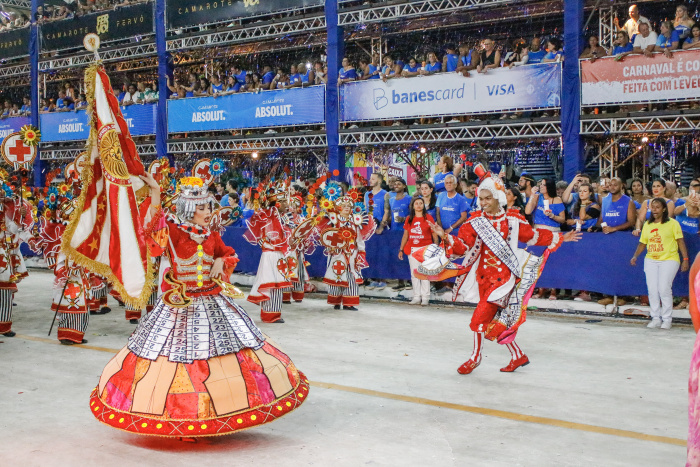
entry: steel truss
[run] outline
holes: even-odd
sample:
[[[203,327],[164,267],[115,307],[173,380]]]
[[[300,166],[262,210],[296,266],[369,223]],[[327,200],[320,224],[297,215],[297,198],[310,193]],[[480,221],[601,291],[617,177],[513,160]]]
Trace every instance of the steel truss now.
[[[420,1],[411,1],[399,4],[385,5],[348,11],[339,11],[339,25],[341,26],[354,24],[398,20],[412,17],[429,15],[461,10],[505,5],[515,3],[521,3],[511,0],[424,0]]]
[[[341,130],[340,137],[340,144],[344,146],[388,144],[402,144],[422,142],[482,141],[509,139],[557,138],[561,136],[561,123],[555,120],[549,121],[540,121],[513,123],[501,123],[467,124],[460,126],[441,127],[437,128],[387,127],[365,131],[351,130]]]
[[[152,42],[150,43],[141,43],[137,45],[122,47],[100,51],[100,59],[104,62],[110,62],[142,57],[156,55],[156,44]],[[51,58],[46,60],[39,61],[39,70],[44,71],[83,66],[87,66],[94,62],[94,54],[86,53],[88,54],[71,55],[73,56]]]
[[[14,65],[16,66],[8,65],[4,65],[0,66],[0,78],[11,77],[28,77],[30,73],[30,64],[24,64],[22,65]]]
[[[31,8],[31,1],[25,0],[2,0],[1,2],[0,0],[0,5],[10,6],[17,7],[23,9],[30,10]]]
[[[40,153],[40,160],[70,160],[74,159],[81,153],[85,151],[85,147],[59,148],[54,147],[50,148],[41,148]],[[145,144],[137,144],[136,147],[139,155],[143,156],[156,155],[156,148],[154,143],[147,143]]]
[[[685,113],[681,114],[677,113],[664,115],[646,115],[623,117],[613,117],[589,119],[581,119],[581,135],[601,135],[605,136],[619,134],[650,133],[660,133],[684,131],[693,131],[700,130],[700,111],[696,113]]]
[[[324,15],[307,18],[298,18],[279,22],[257,23],[223,31],[209,33],[180,38],[171,39],[166,42],[168,51],[184,50],[209,46],[221,46],[229,44],[267,39],[292,34],[314,31],[325,31],[326,23]]]
[[[611,48],[615,38],[616,30],[617,29],[614,23],[615,11],[615,7],[603,7],[599,9],[599,37],[600,45],[606,48],[606,49]]]
[[[254,136],[250,135],[244,137],[225,139],[195,141],[189,140],[168,140],[168,152],[174,154],[204,152],[208,153],[225,152],[239,152],[265,150],[318,148],[327,146],[326,134],[322,133],[309,134],[267,135]]]

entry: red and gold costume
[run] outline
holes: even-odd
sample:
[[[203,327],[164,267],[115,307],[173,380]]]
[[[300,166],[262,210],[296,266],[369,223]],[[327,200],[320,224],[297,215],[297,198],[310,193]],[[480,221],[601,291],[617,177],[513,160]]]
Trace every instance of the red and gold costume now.
[[[261,320],[268,323],[282,322],[281,311],[283,290],[292,286],[289,275],[289,238],[292,231],[284,224],[276,207],[273,205],[268,207],[257,210],[247,222],[248,230],[244,235],[245,239],[252,244],[257,244],[261,247],[262,252],[255,280],[247,300],[250,302],[261,306]]]
[[[57,339],[65,344],[79,344],[86,343],[84,336],[88,326],[90,290],[89,274],[83,268],[67,258],[61,251],[61,241],[66,229],[67,217],[61,220],[61,213],[66,211],[61,210],[56,212],[56,217],[52,216],[51,212],[46,212],[51,218],[45,216],[40,219],[38,236],[32,244],[34,251],[42,253],[49,269],[53,270],[54,274],[53,297],[51,311],[55,312],[58,323]],[[64,207],[69,206],[71,201],[66,201]]]
[[[31,241],[34,219],[32,214],[33,206],[25,200],[21,202],[18,196],[6,197],[4,190],[0,195],[3,199],[0,199],[0,333],[9,336],[15,335],[12,330],[12,307],[13,297],[17,290],[17,284],[28,275],[24,260],[20,250],[21,243]]]
[[[457,371],[462,374],[470,374],[480,363],[484,337],[507,346],[512,356],[511,363],[500,371],[510,372],[530,362],[514,340],[519,327],[525,320],[528,301],[548,256],[564,242],[562,234],[542,229],[533,229],[524,217],[516,210],[501,210],[494,215],[481,211],[474,212],[460,228],[457,237],[447,235],[448,246],[446,252],[448,256],[464,257],[463,267],[451,275],[459,275],[453,290],[453,300],[460,299],[477,305],[472,317],[470,327],[475,337],[473,355]],[[505,193],[501,180],[487,175],[483,179],[478,189],[490,191],[502,207],[506,204]],[[545,254],[540,258],[518,247],[518,242],[547,247]],[[420,266],[416,271],[416,275],[430,277]]]
[[[116,428],[140,434],[174,437],[198,437],[223,435],[275,420],[299,407],[308,396],[308,381],[285,354],[268,341],[242,308],[234,302],[240,292],[224,281],[210,277],[211,269],[217,259],[224,260],[224,278],[229,276],[238,260],[233,249],[224,244],[219,234],[176,217],[158,212],[148,227],[150,238],[165,251],[172,267],[165,278],[161,297],[152,312],[142,319],[126,346],[107,365],[91,398],[91,411],[100,421]],[[152,254],[159,254],[156,247]]]
[[[287,261],[290,281],[292,282],[292,290],[283,292],[283,303],[291,302],[292,298],[295,302],[302,302],[304,295],[304,288],[309,278],[307,270],[306,254],[310,254],[314,251],[315,247],[311,238],[307,238],[295,244],[290,244],[287,256]],[[302,203],[302,199],[300,195],[296,195],[289,198],[289,207],[288,211],[282,218],[283,222],[291,232],[304,222],[306,218],[299,213]]]

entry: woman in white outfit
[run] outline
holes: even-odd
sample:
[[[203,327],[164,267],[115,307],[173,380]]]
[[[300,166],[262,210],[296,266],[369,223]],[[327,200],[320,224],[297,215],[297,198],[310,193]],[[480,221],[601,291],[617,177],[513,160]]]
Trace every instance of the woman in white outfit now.
[[[651,216],[644,224],[641,230],[640,241],[635,253],[630,262],[632,266],[636,265],[637,258],[646,248],[647,252],[644,261],[644,270],[646,277],[652,321],[648,324],[649,328],[671,329],[673,304],[672,283],[680,265],[681,271],[688,271],[689,267],[688,254],[680,225],[676,220],[669,217],[669,211],[665,198],[654,198],[650,203]],[[679,262],[678,250],[682,253],[682,262]]]
[[[403,254],[407,255],[411,272],[411,276],[413,292],[413,298],[410,303],[415,305],[420,304],[424,306],[428,305],[430,296],[430,281],[416,278],[414,272],[421,263],[411,255],[417,250],[433,243],[438,243],[438,237],[436,233],[431,230],[430,225],[436,221],[426,212],[424,199],[421,197],[414,197],[411,201],[409,207],[409,214],[404,223],[404,231],[398,255],[399,260],[403,260]]]

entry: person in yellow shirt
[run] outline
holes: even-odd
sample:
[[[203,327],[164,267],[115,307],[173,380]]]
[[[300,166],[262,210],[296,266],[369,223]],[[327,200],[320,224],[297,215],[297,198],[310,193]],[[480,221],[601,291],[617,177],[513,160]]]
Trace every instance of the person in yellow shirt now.
[[[639,244],[630,262],[631,266],[636,266],[637,258],[646,248],[647,252],[644,261],[644,269],[645,273],[652,319],[647,327],[667,329],[671,329],[673,303],[672,284],[680,264],[681,272],[689,271],[689,259],[680,224],[674,219],[670,218],[667,204],[663,198],[655,198],[650,202],[651,217],[643,224]],[[679,261],[679,249],[682,255],[682,262]]]

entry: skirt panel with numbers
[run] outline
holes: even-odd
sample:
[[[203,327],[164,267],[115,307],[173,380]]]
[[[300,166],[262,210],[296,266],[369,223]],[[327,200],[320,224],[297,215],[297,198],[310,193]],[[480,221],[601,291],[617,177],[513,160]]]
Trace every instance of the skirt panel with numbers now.
[[[107,365],[91,397],[91,410],[98,420],[116,428],[140,434],[176,437],[194,437],[223,435],[275,420],[298,407],[308,396],[308,381],[288,357],[261,332],[240,306],[226,295],[195,296],[189,306],[182,308],[171,307],[160,300],[152,312],[142,320],[127,344]]]

